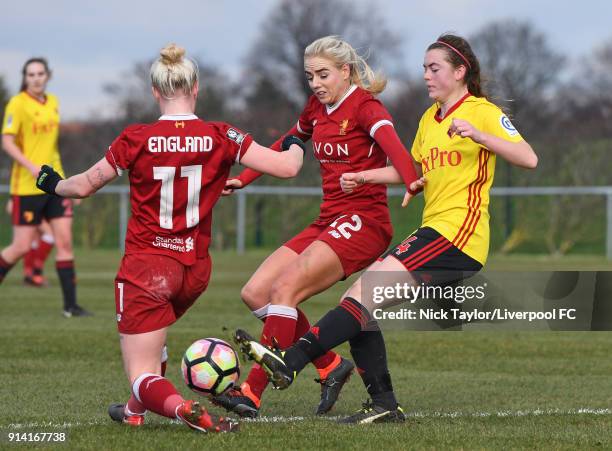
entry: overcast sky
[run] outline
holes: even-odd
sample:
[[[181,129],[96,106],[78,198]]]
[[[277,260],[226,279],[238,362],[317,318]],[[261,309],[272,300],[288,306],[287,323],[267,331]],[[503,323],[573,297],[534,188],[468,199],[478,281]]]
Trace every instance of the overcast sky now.
[[[235,1],[185,0],[174,3],[156,0],[106,0],[92,3],[74,0],[26,1],[9,0],[3,3],[0,19],[0,75],[5,77],[12,94],[19,88],[21,66],[28,57],[41,55],[47,57],[55,74],[48,91],[59,95],[63,120],[85,119],[93,114],[112,114],[112,104],[101,88],[105,83],[117,81],[136,62],[153,58],[162,46],[171,41],[184,45],[191,55],[218,66],[235,79],[240,75],[249,45],[258,35],[262,22],[278,4],[278,0],[249,0]],[[405,67],[416,74],[420,72],[424,48],[443,31],[454,31],[467,37],[489,21],[512,18],[529,20],[548,37],[551,46],[568,57],[575,67],[581,56],[589,54],[595,47],[612,38],[612,3],[595,0],[585,0],[570,3],[548,0],[456,0],[417,1],[385,0],[370,2],[359,0],[355,4],[376,5],[390,28],[402,37],[402,49]]]

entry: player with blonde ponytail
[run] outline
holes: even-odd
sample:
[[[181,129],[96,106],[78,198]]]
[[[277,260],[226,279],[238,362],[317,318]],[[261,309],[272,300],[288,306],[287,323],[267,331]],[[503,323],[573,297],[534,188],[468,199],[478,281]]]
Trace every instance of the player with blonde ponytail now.
[[[319,161],[322,180],[323,196],[319,217],[309,226],[278,249],[263,262],[241,291],[242,298],[254,315],[264,322],[262,342],[269,344],[276,341],[281,348],[286,348],[310,329],[309,321],[298,307],[300,303],[370,265],[387,249],[393,233],[387,203],[386,187],[379,185],[368,185],[351,193],[343,193],[339,181],[342,173],[386,167],[388,157],[400,174],[405,185],[409,188],[418,179],[412,161],[394,129],[391,116],[375,95],[383,91],[387,81],[375,73],[349,43],[336,36],[328,36],[319,39],[307,46],[304,53],[304,70],[309,85],[313,92],[296,124],[288,133],[304,140],[312,139],[315,158]],[[330,351],[312,361],[318,371],[321,387],[321,400],[316,412],[322,415],[330,410],[338,398],[341,389],[353,370],[353,363]],[[218,404],[243,416],[258,415],[262,395],[268,383],[266,373],[256,364],[240,388],[216,398]],[[246,186],[261,174],[246,169],[238,178],[228,180],[226,191]],[[355,348],[357,352],[352,353],[362,376],[371,377],[377,370],[362,366],[362,354],[368,350]],[[277,149],[282,137],[270,147]]]

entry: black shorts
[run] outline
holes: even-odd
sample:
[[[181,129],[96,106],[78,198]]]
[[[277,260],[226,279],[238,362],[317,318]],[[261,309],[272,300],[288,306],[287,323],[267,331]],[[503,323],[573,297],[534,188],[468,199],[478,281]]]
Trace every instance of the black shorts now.
[[[381,260],[388,256],[392,256],[398,260],[417,278],[419,282],[428,285],[448,285],[472,276],[482,268],[482,264],[457,248],[446,238],[430,227],[423,227],[416,231],[399,244],[382,255]]]
[[[40,195],[30,195],[22,196],[14,195],[11,197],[13,202],[12,211],[12,225],[40,225],[43,219],[49,220],[62,217],[73,217],[73,200],[47,194]]]

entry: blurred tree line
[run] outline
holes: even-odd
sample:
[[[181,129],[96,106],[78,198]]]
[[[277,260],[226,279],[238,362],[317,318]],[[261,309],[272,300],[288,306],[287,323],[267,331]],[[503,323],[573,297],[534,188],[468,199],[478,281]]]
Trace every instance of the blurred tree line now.
[[[562,51],[549,43],[545,35],[529,22],[503,20],[490,23],[467,37],[480,61],[490,99],[504,109],[518,129],[538,153],[540,161],[537,171],[521,171],[498,159],[495,186],[544,186],[612,185],[612,39],[584,57],[577,70],[571,72]],[[376,10],[360,9],[347,0],[310,0],[302,2],[279,0],[279,4],[266,20],[247,54],[243,76],[234,82],[218,69],[200,61],[201,89],[196,113],[207,120],[226,121],[248,131],[262,144],[270,144],[293,125],[310,93],[303,72],[303,50],[309,43],[322,36],[333,34],[340,35],[366,56],[373,69],[393,68],[387,72],[391,81],[381,98],[392,114],[400,137],[410,146],[421,116],[431,103],[421,77],[413,75],[415,70],[397,70],[397,62],[401,61],[400,34],[390,29]],[[498,237],[493,248],[504,252],[537,250],[561,254],[568,252],[581,240],[592,241],[601,231],[594,226],[595,212],[600,211],[603,219],[602,200],[594,196],[560,196],[555,198],[495,199],[492,203],[493,235]],[[151,60],[135,63],[131,72],[121,77],[121,81],[104,88],[116,101],[118,109],[112,119],[91,121],[63,127],[61,137],[62,157],[68,174],[80,171],[99,159],[109,144],[128,123],[154,121],[160,115],[150,93],[149,69]],[[275,246],[310,222],[318,213],[318,206],[313,198],[249,196],[248,216],[251,244]],[[82,205],[82,244],[94,246],[101,243],[104,230],[112,221],[99,221],[101,216],[116,215],[116,197],[106,196]],[[216,206],[214,246],[222,248],[234,245],[235,198],[225,198]],[[317,160],[308,157],[298,178],[286,182],[263,176],[256,184],[315,186],[320,184]],[[7,157],[0,159],[1,183],[7,183],[10,162]],[[411,227],[420,221],[419,211],[409,213],[415,217],[395,229]],[[9,94],[0,77],[0,104],[3,108]],[[440,30],[432,30],[432,43]]]

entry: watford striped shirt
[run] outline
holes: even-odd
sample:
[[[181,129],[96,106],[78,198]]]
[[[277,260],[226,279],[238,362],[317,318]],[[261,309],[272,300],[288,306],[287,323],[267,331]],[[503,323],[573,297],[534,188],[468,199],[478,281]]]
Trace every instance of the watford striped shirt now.
[[[450,137],[448,131],[453,118],[466,120],[481,131],[512,142],[519,142],[524,140],[501,110],[484,98],[478,98],[468,94],[448,110],[445,117],[440,117],[439,105],[434,104],[422,116],[411,152],[416,161],[421,164],[423,175],[428,179],[424,189],[425,205],[423,216],[422,227],[431,227],[462,251],[484,265],[487,258],[490,234],[489,229],[489,192],[493,182],[496,157],[493,153],[470,139],[457,136]]]

